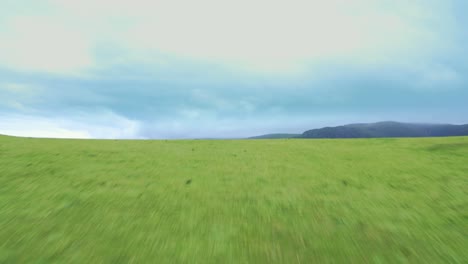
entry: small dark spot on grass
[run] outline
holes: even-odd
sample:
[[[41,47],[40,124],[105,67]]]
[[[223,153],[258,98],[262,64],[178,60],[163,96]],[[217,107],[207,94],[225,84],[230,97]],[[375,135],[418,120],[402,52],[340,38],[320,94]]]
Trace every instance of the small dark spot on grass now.
[[[196,149],[192,148],[192,152],[193,151]]]
[[[367,225],[361,221],[359,221],[358,224],[359,229],[361,230],[365,230],[367,227]]]
[[[265,178],[261,177],[258,177],[256,182],[262,185],[269,183],[268,182]]]
[[[340,225],[345,224],[345,222],[343,218],[335,217],[333,217],[333,219],[335,223],[335,224]]]
[[[186,185],[187,185],[191,184],[192,180],[193,179],[190,179],[186,181]]]
[[[400,249],[400,251],[406,256],[404,257],[409,257],[411,255],[411,251],[407,248],[402,246]]]
[[[347,186],[348,184],[349,183],[345,180],[342,180],[343,185]]]

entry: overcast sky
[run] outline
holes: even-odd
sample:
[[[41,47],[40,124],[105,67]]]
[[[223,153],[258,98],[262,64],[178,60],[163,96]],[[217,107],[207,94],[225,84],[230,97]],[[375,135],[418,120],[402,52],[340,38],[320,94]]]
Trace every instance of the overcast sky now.
[[[324,126],[389,120],[411,122],[468,123],[468,0],[238,0],[234,1],[212,0],[183,1],[179,0],[0,0],[0,134],[43,137],[100,138],[188,138],[243,137],[276,132],[298,132]]]

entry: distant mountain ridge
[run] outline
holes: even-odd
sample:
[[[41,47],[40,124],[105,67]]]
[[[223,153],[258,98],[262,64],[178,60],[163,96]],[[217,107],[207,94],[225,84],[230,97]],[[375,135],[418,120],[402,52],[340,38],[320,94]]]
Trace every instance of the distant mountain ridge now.
[[[276,133],[274,134],[267,134],[258,136],[250,137],[248,138],[251,139],[274,139],[289,138],[293,138],[301,136],[301,134],[297,134],[281,133]]]
[[[296,136],[274,137],[268,137],[269,135],[258,136],[253,138],[371,138],[394,137],[434,137],[457,136],[468,136],[468,124],[462,125],[440,124],[407,123],[388,121],[383,121],[385,122],[369,123],[361,123],[315,129],[308,130]],[[284,135],[282,134],[269,134],[272,135]],[[288,135],[295,135],[293,134],[285,134]]]

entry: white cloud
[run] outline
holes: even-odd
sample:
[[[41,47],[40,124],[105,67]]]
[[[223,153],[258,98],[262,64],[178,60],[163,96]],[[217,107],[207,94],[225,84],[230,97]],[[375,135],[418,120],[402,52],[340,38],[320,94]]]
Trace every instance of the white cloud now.
[[[0,81],[0,98],[2,99],[0,102],[0,106],[6,107],[21,112],[33,112],[36,111],[27,104],[34,101],[35,101],[42,91],[43,93],[42,87],[38,85],[28,83],[14,82],[7,82],[1,83]]]
[[[248,69],[268,72],[299,71],[305,62],[340,59],[380,60],[386,59],[399,52],[407,53],[426,39],[421,39],[423,31],[398,9],[392,12],[388,12],[373,4],[375,1],[362,0],[356,1],[265,1],[261,0],[251,1],[215,1],[205,0],[193,2],[180,1],[158,2],[153,6],[140,5],[152,10],[151,16],[139,18],[123,37],[123,42],[128,48],[146,52],[152,50],[209,61],[217,61]]]
[[[409,84],[407,88],[423,91],[451,90],[456,90],[462,88],[465,81],[463,74],[456,69],[448,65],[437,63],[423,63],[413,62],[412,64],[402,65],[399,68],[404,70],[399,72],[402,73],[394,78],[400,78]]]
[[[432,86],[437,87],[452,86],[461,82],[462,80],[460,73],[449,67],[441,65],[434,65],[431,67],[427,67],[422,70],[422,77],[421,84],[424,86]]]
[[[424,52],[430,54],[443,38],[429,26],[438,18],[431,13],[438,2],[416,1],[394,1],[356,0],[352,1],[336,0],[299,0],[283,1],[249,0],[228,1],[212,0],[187,1],[181,0],[154,1],[149,0],[50,0],[50,9],[56,12],[47,17],[17,17],[8,23],[8,31],[0,34],[0,58],[4,65],[20,69],[66,73],[77,72],[96,67],[110,66],[116,61],[138,60],[159,65],[161,59],[160,54],[167,54],[179,57],[224,64],[242,70],[271,73],[301,73],[305,65],[331,60],[372,63],[385,62],[399,56],[408,56]],[[99,61],[93,57],[93,47],[119,49],[118,58],[106,58]]]
[[[82,113],[77,113],[65,119],[61,120],[62,124],[67,127],[72,127],[81,130],[87,131],[92,138],[112,139],[141,138],[138,134],[141,125],[139,120],[133,120],[123,116],[121,116],[109,110],[102,110],[102,111]]]
[[[68,26],[61,22],[45,16],[30,16],[26,17],[18,16],[8,20],[6,25],[0,32],[0,64],[9,68],[22,71],[34,71],[63,74],[79,74],[93,66],[93,58],[91,52],[91,45],[86,36],[82,34],[75,28]]]
[[[131,120],[108,111],[91,114],[78,114],[66,118],[54,117],[41,117],[29,115],[3,115],[0,119],[0,134],[30,137],[63,138],[88,138],[111,139],[140,138],[138,134],[140,123],[137,121]]]
[[[3,82],[5,83],[0,83],[0,93],[2,90],[8,92],[25,95],[35,95],[42,89],[37,85],[27,83],[9,82]]]
[[[10,108],[14,109],[18,111],[28,111],[29,109],[23,104],[17,101],[13,100],[7,100],[5,103],[6,106]]]
[[[51,138],[88,138],[92,137],[85,131],[65,128],[59,124],[60,123],[53,119],[43,118],[39,118],[28,116],[15,115],[13,116],[5,116],[0,119],[0,134],[16,136],[28,137]]]
[[[27,92],[31,89],[30,88],[28,85],[19,83],[0,83],[0,89],[3,89],[12,92],[22,93]]]

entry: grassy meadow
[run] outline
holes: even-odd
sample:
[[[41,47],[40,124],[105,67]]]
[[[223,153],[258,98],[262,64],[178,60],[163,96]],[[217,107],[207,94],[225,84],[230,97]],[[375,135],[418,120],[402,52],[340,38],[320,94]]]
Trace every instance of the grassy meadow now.
[[[311,263],[468,263],[468,137],[430,138],[320,140],[292,139],[264,140],[89,140],[35,139],[0,136],[0,263]]]

